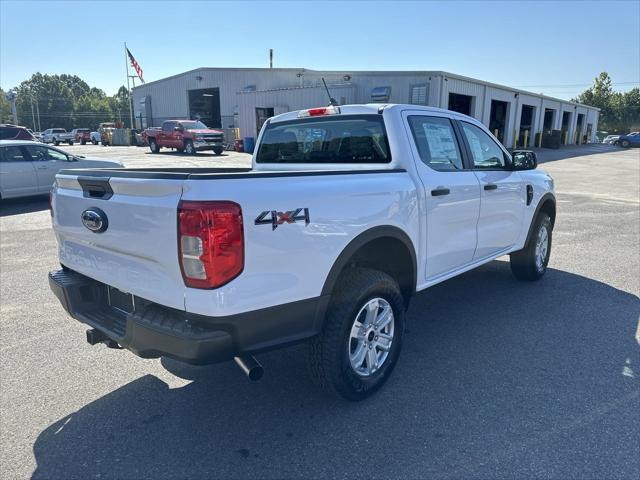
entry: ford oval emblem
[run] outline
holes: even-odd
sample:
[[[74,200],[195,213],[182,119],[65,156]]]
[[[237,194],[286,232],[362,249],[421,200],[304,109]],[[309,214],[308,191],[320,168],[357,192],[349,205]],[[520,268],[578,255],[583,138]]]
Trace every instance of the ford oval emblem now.
[[[95,233],[101,233],[105,231],[108,227],[108,219],[104,211],[96,207],[92,207],[82,212],[81,216],[81,220],[84,226],[88,229]]]

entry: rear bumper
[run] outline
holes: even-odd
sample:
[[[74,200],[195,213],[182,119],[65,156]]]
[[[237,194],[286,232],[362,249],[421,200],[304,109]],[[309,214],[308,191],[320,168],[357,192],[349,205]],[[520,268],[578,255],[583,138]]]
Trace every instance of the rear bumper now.
[[[69,315],[79,321],[99,330],[123,347],[144,358],[170,357],[190,364],[207,364],[228,360],[238,355],[274,349],[309,338],[320,331],[329,299],[328,295],[283,305],[225,317],[211,317],[192,314],[160,305],[135,296],[135,311],[129,314],[108,305],[106,285],[70,270],[61,270],[49,273],[49,283],[51,289]]]

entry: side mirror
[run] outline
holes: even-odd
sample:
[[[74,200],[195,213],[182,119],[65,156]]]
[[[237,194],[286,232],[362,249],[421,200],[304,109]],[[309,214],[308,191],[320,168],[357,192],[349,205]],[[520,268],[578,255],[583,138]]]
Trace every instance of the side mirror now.
[[[512,152],[513,170],[532,170],[537,168],[537,156],[535,152],[528,150],[516,150]]]
[[[182,131],[184,130],[183,127],[179,126],[175,126],[174,129],[176,131]]]

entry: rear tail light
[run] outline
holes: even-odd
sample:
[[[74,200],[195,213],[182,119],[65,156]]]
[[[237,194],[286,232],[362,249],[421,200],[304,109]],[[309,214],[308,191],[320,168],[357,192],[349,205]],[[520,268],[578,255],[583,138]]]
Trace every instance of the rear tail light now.
[[[340,110],[338,107],[334,106],[315,108],[304,110],[299,111],[298,116],[299,118],[319,116],[339,114]]]
[[[192,288],[211,289],[220,287],[238,276],[244,268],[244,239],[241,207],[235,203],[226,201],[207,201],[203,202],[181,201],[178,208],[178,247],[181,269],[185,285]]]

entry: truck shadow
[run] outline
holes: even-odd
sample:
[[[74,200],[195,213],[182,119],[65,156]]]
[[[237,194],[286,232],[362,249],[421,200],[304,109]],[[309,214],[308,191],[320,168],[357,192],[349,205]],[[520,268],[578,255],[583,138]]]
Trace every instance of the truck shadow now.
[[[196,379],[184,387],[171,389],[154,375],[144,376],[64,417],[39,434],[33,450],[38,466],[32,478],[203,478],[384,477],[388,478],[552,476],[565,479],[588,471],[591,478],[609,478],[614,467],[616,477],[634,477],[640,468],[637,449],[640,354],[635,336],[640,310],[638,297],[589,278],[550,268],[544,280],[536,283],[519,283],[510,276],[508,262],[496,261],[417,295],[410,306],[403,354],[391,380],[374,398],[356,405],[326,396],[310,384],[304,365],[304,347],[298,346],[260,356],[267,373],[261,382],[249,384],[232,362],[205,367],[192,367],[168,361],[163,364],[181,377]]]
[[[49,199],[47,194],[21,198],[8,199],[0,201],[0,217],[9,216],[46,210],[49,208]]]

